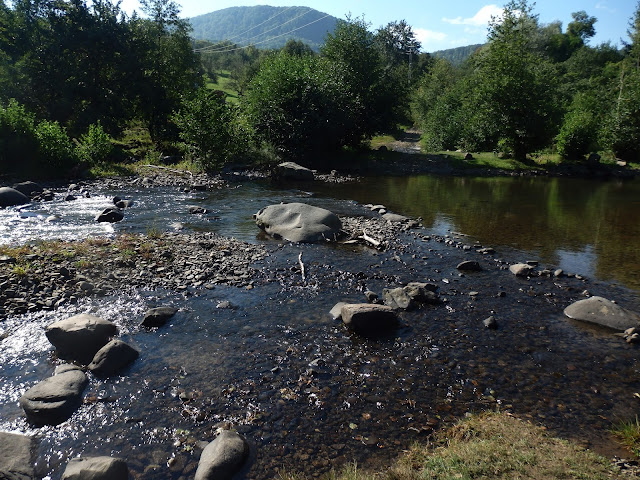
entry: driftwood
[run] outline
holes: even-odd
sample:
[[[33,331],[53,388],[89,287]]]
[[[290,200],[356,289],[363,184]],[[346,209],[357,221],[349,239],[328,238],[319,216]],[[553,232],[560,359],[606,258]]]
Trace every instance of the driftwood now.
[[[363,230],[363,234],[359,237],[372,245],[376,248],[380,247],[381,243],[381,242],[373,238],[368,235],[367,234],[365,230]]]
[[[306,281],[305,268],[304,264],[302,261],[302,257],[303,253],[301,251],[298,258],[299,265],[301,270],[302,280],[304,282]]]
[[[168,168],[168,167],[154,165],[148,164],[144,164],[146,165],[142,165],[142,167],[153,168],[159,169],[166,170],[173,173],[180,174],[188,174],[192,177],[193,177],[193,173],[187,170],[187,171],[180,170]]]

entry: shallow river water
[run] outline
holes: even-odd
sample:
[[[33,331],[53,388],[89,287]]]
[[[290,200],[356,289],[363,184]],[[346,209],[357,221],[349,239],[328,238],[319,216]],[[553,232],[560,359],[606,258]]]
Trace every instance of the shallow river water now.
[[[59,479],[69,458],[79,455],[117,455],[126,459],[135,479],[187,479],[194,475],[203,442],[214,439],[217,428],[233,427],[246,436],[252,447],[252,458],[244,473],[247,478],[273,478],[280,469],[297,470],[315,476],[353,460],[367,467],[388,463],[415,441],[426,441],[431,432],[471,412],[487,409],[506,409],[606,454],[621,453],[608,431],[615,422],[635,418],[640,381],[637,349],[610,332],[565,319],[561,310],[588,290],[635,309],[640,306],[637,294],[639,184],[555,179],[489,179],[414,177],[369,179],[342,185],[312,185],[284,190],[265,183],[244,183],[213,192],[184,193],[174,188],[93,189],[91,198],[0,211],[0,242],[168,229],[210,230],[245,241],[265,243],[270,252],[263,267],[276,274],[257,281],[253,290],[219,286],[212,290],[191,289],[184,293],[160,290],[127,292],[100,299],[85,299],[54,311],[4,319],[0,330],[0,430],[27,433],[38,438],[37,470],[42,478]],[[51,374],[58,362],[43,332],[45,325],[84,311],[117,322],[121,336],[141,351],[141,357],[120,376],[104,380],[91,377],[83,406],[66,422],[56,427],[34,428],[27,423],[17,401],[26,389]],[[259,235],[250,215],[269,203],[302,200],[345,215],[371,215],[361,204],[382,202],[395,212],[423,218],[424,228],[400,234],[402,247],[383,253],[361,246],[283,245]],[[410,281],[436,282],[447,303],[402,313],[402,327],[385,338],[363,338],[353,334],[326,314],[337,301],[363,302],[363,289],[378,291]],[[574,278],[524,280],[513,277],[504,266],[524,260],[539,260],[543,266],[559,267],[591,277],[587,283]],[[105,227],[90,220],[115,195],[136,201],[123,222]],[[167,326],[152,332],[138,327],[147,307],[168,304],[181,309]],[[485,271],[460,277],[455,267],[463,259],[479,260]],[[497,255],[485,256],[456,247],[476,242],[496,248]],[[304,282],[292,273],[302,251],[308,275]],[[204,206],[212,212],[204,217],[184,214],[189,205]],[[481,320],[494,314],[500,326],[495,332],[484,329]],[[230,301],[234,309],[217,308],[221,301]],[[61,215],[58,222],[44,221],[51,214]]]

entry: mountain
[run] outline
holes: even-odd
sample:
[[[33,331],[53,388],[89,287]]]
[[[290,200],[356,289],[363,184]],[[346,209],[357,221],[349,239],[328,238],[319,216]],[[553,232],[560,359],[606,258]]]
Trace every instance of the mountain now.
[[[483,44],[474,44],[471,45],[460,47],[432,52],[431,55],[435,57],[442,58],[448,60],[451,64],[455,66],[459,66],[479,48],[483,46]]]
[[[252,44],[260,48],[280,48],[290,39],[300,40],[317,50],[323,43],[327,32],[333,32],[338,19],[334,17],[308,7],[288,7],[255,6],[251,7],[232,7],[193,17],[189,19],[193,29],[191,36],[197,40],[219,41],[228,40],[236,44],[243,45]]]

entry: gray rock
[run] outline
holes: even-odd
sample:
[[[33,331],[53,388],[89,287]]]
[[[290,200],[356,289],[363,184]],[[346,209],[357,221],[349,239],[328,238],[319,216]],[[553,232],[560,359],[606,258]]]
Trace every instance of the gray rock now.
[[[125,461],[119,458],[115,458],[104,456],[99,457],[84,457],[74,458],[70,460],[62,476],[62,480],[126,480],[130,477],[127,465]]]
[[[393,213],[384,213],[382,216],[384,219],[390,222],[403,222],[409,220],[409,218],[405,216]]]
[[[0,479],[14,480],[25,480],[34,478],[33,457],[34,442],[32,437],[10,433],[0,432]]]
[[[100,213],[95,217],[95,221],[99,222],[103,222],[114,223],[123,220],[124,216],[123,212],[119,208],[115,207],[107,207]]]
[[[347,304],[342,307],[341,314],[344,324],[351,328],[358,333],[363,334],[375,333],[384,330],[388,330],[397,327],[398,323],[398,318],[393,308],[385,305],[369,304]]]
[[[294,242],[306,242],[310,243],[335,239],[340,233],[342,226],[340,219],[333,213],[325,209],[300,203],[291,203],[268,206],[260,210],[255,216],[256,224],[268,234],[277,237]]]
[[[225,430],[220,433],[216,439],[205,447],[201,455],[195,475],[194,480],[229,480],[241,469],[249,454],[249,448],[247,443],[243,437],[237,433]]]
[[[530,275],[533,270],[532,266],[525,263],[520,263],[512,265],[509,268],[510,272],[517,276],[524,277]]]
[[[68,419],[82,403],[82,393],[88,382],[86,375],[81,370],[69,370],[41,381],[23,394],[19,401],[26,414],[29,421],[38,425],[56,425]]]
[[[408,296],[415,302],[430,304],[440,304],[442,301],[436,292],[438,287],[433,284],[417,282],[409,282],[403,289]]]
[[[126,200],[117,200],[119,201],[115,202],[115,206],[120,209],[124,209],[132,207],[134,203],[133,200],[128,199]]]
[[[171,307],[158,307],[149,310],[146,312],[143,320],[141,325],[148,328],[159,327],[165,325],[170,318],[177,313],[178,309]]]
[[[311,181],[315,179],[313,171],[294,162],[283,162],[276,167],[273,174],[275,178],[299,181]]]
[[[0,187],[0,207],[4,207],[11,206],[21,205],[29,203],[30,199],[25,195],[17,190],[9,187]]]
[[[118,339],[114,339],[109,342],[100,349],[95,355],[92,361],[88,366],[88,369],[97,376],[106,377],[115,374],[137,359],[139,355],[138,351],[126,343]]]
[[[594,296],[586,299],[578,301],[565,308],[564,313],[567,317],[608,327],[616,330],[623,331],[640,325],[640,315],[624,308],[602,297]]]
[[[80,314],[49,325],[45,328],[45,333],[50,342],[57,348],[60,357],[79,361],[86,364],[90,362],[99,349],[103,347],[117,332],[116,324],[102,318],[87,314]]]
[[[377,293],[376,293],[372,291],[368,290],[364,292],[364,294],[366,298],[368,303],[376,303],[379,297]]]
[[[344,302],[338,302],[330,311],[329,313],[333,320],[336,320],[341,319],[342,313],[342,307],[348,303]]]
[[[565,274],[564,273],[563,269],[556,269],[553,273],[554,277],[561,277]]]
[[[14,185],[13,188],[28,197],[33,197],[38,194],[43,193],[44,190],[42,186],[34,182],[29,181],[25,181]]]
[[[483,322],[484,326],[488,329],[495,329],[499,328],[497,322],[493,316],[491,316],[483,320]]]
[[[474,159],[473,155],[470,153],[466,153],[464,156],[464,160],[468,160],[466,161],[472,160]]]
[[[392,289],[383,289],[382,297],[384,304],[394,309],[409,310],[413,310],[416,306],[413,300],[406,292],[403,288],[394,288]]]
[[[456,268],[461,271],[480,271],[483,269],[477,261],[464,261],[459,264],[458,264]]]
[[[197,206],[190,206],[189,209],[189,213],[192,214],[204,214],[208,213],[208,210],[205,208]]]

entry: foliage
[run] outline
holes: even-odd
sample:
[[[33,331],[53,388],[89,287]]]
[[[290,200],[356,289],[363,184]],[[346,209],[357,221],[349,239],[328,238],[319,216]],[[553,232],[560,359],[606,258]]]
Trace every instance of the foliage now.
[[[619,437],[623,444],[631,450],[636,457],[640,457],[640,421],[636,415],[635,420],[619,423],[612,429],[612,433],[618,437]]]
[[[572,110],[566,114],[561,128],[556,140],[557,151],[563,158],[570,159],[578,159],[582,158],[594,148],[595,143],[597,136],[597,126],[594,118],[588,111],[580,110]]]
[[[15,163],[20,159],[29,163],[37,154],[37,144],[35,130],[35,118],[33,114],[26,111],[25,107],[19,104],[15,99],[11,99],[6,106],[0,105],[0,172],[6,172],[14,170],[19,166]]]
[[[297,158],[337,149],[341,145],[352,142],[355,129],[355,123],[359,116],[359,99],[349,96],[347,86],[339,68],[333,63],[321,58],[312,56],[293,56],[282,52],[266,61],[252,81],[244,103],[247,117],[258,138],[273,145],[280,154],[286,157]]]
[[[242,145],[246,145],[246,141],[242,141],[241,129],[237,120],[236,107],[227,103],[220,95],[205,88],[201,88],[191,96],[183,101],[180,110],[173,115],[173,119],[180,131],[180,137],[184,141],[191,156],[196,159],[201,166],[208,170],[221,167],[241,151]]]
[[[453,66],[460,66],[478,50],[484,44],[473,44],[471,45],[436,51],[431,54],[433,57],[446,60]]]
[[[78,149],[78,154],[81,159],[88,162],[89,164],[94,165],[105,163],[109,159],[112,154],[114,149],[113,144],[113,140],[109,134],[105,132],[99,120],[97,123],[90,125],[87,132],[81,137]]]
[[[58,122],[53,122],[45,120],[36,125],[35,132],[38,144],[38,152],[42,165],[46,167],[50,172],[63,171],[67,170],[77,162],[76,152],[72,143],[64,128],[60,126]]]

